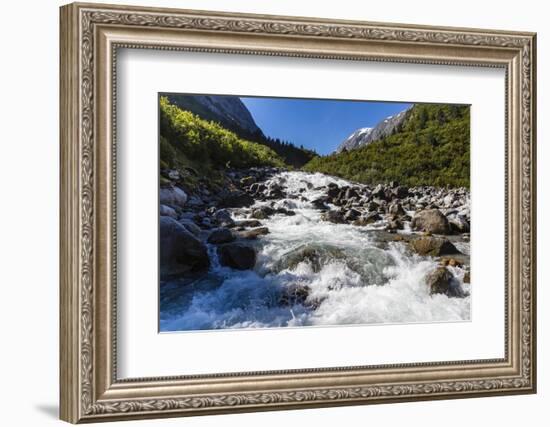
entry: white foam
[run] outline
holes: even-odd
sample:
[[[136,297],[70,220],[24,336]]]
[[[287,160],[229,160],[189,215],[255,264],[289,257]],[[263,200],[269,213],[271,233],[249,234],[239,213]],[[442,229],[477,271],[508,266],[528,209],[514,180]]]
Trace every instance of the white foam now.
[[[317,173],[283,172],[270,181],[281,184],[290,197],[276,202],[276,206],[290,208],[295,211],[294,217],[277,214],[261,222],[270,229],[270,233],[257,242],[258,254],[255,271],[240,271],[222,267],[214,261],[211,272],[220,277],[221,285],[215,289],[195,292],[189,304],[161,315],[161,331],[225,328],[246,328],[291,326],[458,321],[470,319],[470,295],[463,298],[450,298],[444,295],[430,295],[425,280],[426,276],[436,265],[434,259],[412,255],[402,243],[392,243],[384,250],[375,241],[368,228],[320,221],[320,213],[308,202],[324,194],[329,183],[335,183],[340,186],[351,184],[347,181]],[[344,255],[324,260],[319,272],[306,260],[283,270],[278,264],[286,256],[306,245],[335,249]],[[287,286],[307,285],[311,289],[306,303],[285,307],[279,303],[281,293]],[[463,269],[451,269],[465,292],[469,293],[469,285],[462,283]],[[462,243],[461,248],[465,253],[469,252],[469,243]],[[305,197],[304,201],[293,196]]]

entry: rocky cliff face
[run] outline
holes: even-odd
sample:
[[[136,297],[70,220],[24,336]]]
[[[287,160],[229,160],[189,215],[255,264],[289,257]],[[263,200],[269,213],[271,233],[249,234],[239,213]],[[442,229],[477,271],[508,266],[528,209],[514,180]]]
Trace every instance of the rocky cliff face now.
[[[355,131],[347,138],[342,142],[336,150],[336,152],[340,152],[344,150],[351,150],[357,148],[361,146],[362,142],[366,140],[372,132],[373,128],[364,127],[366,128],[361,128]]]
[[[393,116],[388,117],[380,122],[373,128],[360,128],[353,133],[341,143],[335,151],[337,153],[341,152],[345,150],[347,151],[359,148],[365,146],[374,141],[379,140],[394,133],[405,121],[407,119],[410,108],[409,108]]]
[[[191,111],[204,119],[218,122],[224,127],[236,133],[246,139],[250,139],[255,140],[259,137],[264,137],[264,134],[255,122],[251,114],[239,97],[234,96],[184,95],[182,94],[171,94],[167,96],[170,102],[182,109]]]

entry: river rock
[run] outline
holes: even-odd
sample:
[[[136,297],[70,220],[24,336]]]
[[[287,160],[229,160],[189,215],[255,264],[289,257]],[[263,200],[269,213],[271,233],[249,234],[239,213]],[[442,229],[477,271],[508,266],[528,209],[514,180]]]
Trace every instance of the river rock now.
[[[378,184],[373,190],[372,193],[373,197],[384,199],[386,198],[386,194],[384,186],[382,184]]]
[[[340,190],[337,184],[333,183],[329,183],[331,184],[328,184],[327,196],[332,199],[336,198],[340,192]]]
[[[177,222],[183,226],[190,232],[197,237],[199,237],[201,232],[201,228],[197,226],[195,222],[191,220],[186,218],[182,218]]]
[[[380,205],[374,201],[369,201],[366,206],[369,211],[374,212],[378,211]]]
[[[376,222],[382,219],[380,215],[376,212],[372,212],[368,214],[363,216],[362,216],[355,220],[352,224],[358,226],[366,226]]]
[[[259,236],[269,234],[269,229],[266,227],[258,227],[260,228],[256,228],[247,230],[238,231],[237,230],[236,235],[240,238],[251,240],[257,239]]]
[[[390,204],[389,205],[387,211],[389,214],[396,215],[400,216],[405,215],[406,212],[404,210],[401,204],[399,203],[392,203]]]
[[[397,198],[399,199],[403,199],[409,196],[409,190],[407,187],[403,186],[398,186],[392,190],[393,195]]]
[[[163,216],[168,216],[174,219],[177,219],[178,216],[176,211],[172,208],[166,205],[161,204],[160,207],[160,215]]]
[[[167,205],[171,207],[177,207],[181,208],[184,207],[188,199],[187,194],[181,188],[174,186],[160,188],[159,196],[161,205]]]
[[[344,215],[344,217],[343,217],[345,221],[353,221],[357,219],[361,214],[361,212],[357,210],[352,208],[353,209],[349,209]]]
[[[160,219],[160,260],[161,278],[171,277],[190,272],[203,272],[208,270],[210,264],[207,251],[206,245],[190,232],[182,225],[172,218],[163,215]]]
[[[217,223],[221,226],[227,227],[231,227],[234,225],[234,221],[232,218],[230,212],[225,209],[221,209],[216,211],[215,212],[213,216],[213,217]]]
[[[251,218],[260,219],[266,219],[275,213],[274,209],[268,206],[263,206],[253,210],[250,216]]]
[[[346,260],[346,255],[339,247],[324,244],[308,243],[309,244],[304,244],[282,255],[275,267],[275,271],[281,271],[287,269],[293,270],[302,262],[309,264],[314,272],[318,272],[328,263],[335,260]]]
[[[221,199],[219,203],[219,207],[225,208],[238,207],[245,207],[250,206],[254,203],[254,199],[248,194],[239,190],[231,191],[227,192],[221,196]]]
[[[460,254],[457,248],[448,240],[444,238],[431,236],[423,236],[414,239],[410,241],[410,246],[412,250],[421,255],[439,256],[446,255]]]
[[[208,243],[215,244],[219,244],[228,243],[234,241],[236,238],[232,232],[227,228],[219,228],[214,230],[213,230],[207,239]]]
[[[256,253],[253,247],[240,243],[228,243],[218,247],[217,251],[221,265],[230,267],[235,269],[242,270],[252,269],[255,265],[256,261]]]
[[[249,220],[241,220],[235,221],[235,227],[259,227],[263,224],[260,221],[253,219]]]
[[[454,215],[452,216],[447,217],[451,230],[456,233],[466,233],[470,231],[470,226],[469,222],[465,219],[459,216]]]
[[[279,305],[286,307],[291,307],[297,304],[303,305],[304,307],[313,309],[313,310],[317,309],[322,301],[317,299],[313,300],[310,298],[311,288],[305,284],[299,283],[294,283],[284,287],[283,291],[279,300]]]
[[[295,216],[296,214],[294,211],[283,207],[282,207],[275,209],[275,213],[280,214],[287,216]]]
[[[450,227],[447,218],[437,209],[430,209],[417,212],[412,219],[411,228],[416,231],[423,231],[435,234],[450,234]]]
[[[326,206],[327,201],[328,201],[326,197],[321,197],[311,200],[311,204],[312,204],[314,208],[321,210],[326,210],[327,208],[327,204]]]
[[[329,210],[321,215],[321,219],[329,222],[342,224],[346,222],[345,221],[343,215],[340,211],[333,210]]]
[[[389,221],[386,227],[386,230],[390,231],[394,231],[401,230],[404,228],[404,225],[402,221],[398,219],[393,219]]]
[[[461,297],[466,296],[460,286],[460,284],[446,267],[438,267],[426,276],[426,282],[430,290],[430,294],[444,294],[450,297]]]
[[[257,195],[264,192],[266,189],[267,188],[265,184],[256,182],[249,187],[249,192],[254,195],[256,196]]]

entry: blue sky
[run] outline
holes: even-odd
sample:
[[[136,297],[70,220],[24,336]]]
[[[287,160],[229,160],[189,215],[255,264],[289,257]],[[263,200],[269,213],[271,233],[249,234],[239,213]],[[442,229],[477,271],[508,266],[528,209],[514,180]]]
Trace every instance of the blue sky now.
[[[406,103],[380,102],[279,98],[240,97],[251,113],[256,123],[267,136],[288,141],[296,145],[316,150],[320,154],[330,154],[346,138],[358,128],[375,126],[380,120],[404,110],[412,104]]]

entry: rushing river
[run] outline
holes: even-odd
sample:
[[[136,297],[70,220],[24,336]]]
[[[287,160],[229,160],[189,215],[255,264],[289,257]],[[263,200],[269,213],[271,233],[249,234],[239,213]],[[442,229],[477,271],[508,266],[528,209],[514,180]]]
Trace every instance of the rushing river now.
[[[165,284],[165,291],[161,292],[160,331],[178,331],[235,328],[287,327],[333,325],[461,321],[470,319],[470,285],[463,282],[464,271],[459,268],[449,268],[468,296],[461,298],[451,298],[443,294],[430,295],[424,278],[439,264],[436,259],[412,254],[405,243],[383,241],[378,231],[384,227],[383,221],[365,227],[327,222],[320,219],[321,212],[309,202],[324,194],[327,184],[349,185],[348,181],[323,175],[300,172],[284,172],[272,177],[283,186],[288,198],[277,200],[275,206],[294,210],[294,217],[277,214],[260,222],[271,232],[250,243],[257,248],[258,257],[254,270],[240,271],[219,265],[214,245],[209,246],[211,266],[208,274],[189,285],[179,286],[177,282]],[[308,288],[307,297],[284,299],[290,289],[303,289]],[[469,254],[469,243],[460,243],[459,250]],[[232,217],[236,220],[246,219],[235,210]],[[402,233],[411,233],[407,223]],[[257,201],[255,207],[268,203]]]

